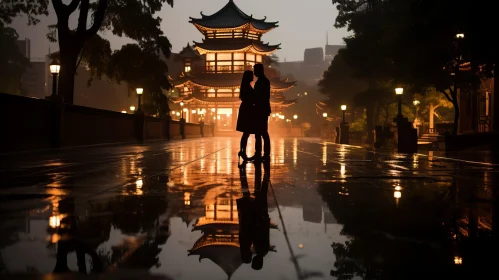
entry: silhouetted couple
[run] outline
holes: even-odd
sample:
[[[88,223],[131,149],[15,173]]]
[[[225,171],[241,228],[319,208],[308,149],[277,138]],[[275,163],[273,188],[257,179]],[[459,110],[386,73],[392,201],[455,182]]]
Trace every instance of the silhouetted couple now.
[[[245,168],[246,168],[244,163],[240,169],[240,177],[242,185],[243,196],[236,200],[238,210],[239,224],[239,238],[241,257],[243,263],[251,263],[253,269],[260,270],[263,266],[263,259],[273,248],[270,244],[270,230],[271,224],[268,209],[267,196],[270,179],[270,161],[263,161],[264,169],[263,182],[261,168],[262,162],[256,160],[255,165],[255,185],[254,198],[251,198],[248,186]],[[253,246],[253,252],[251,249]],[[253,257],[253,253],[256,255]]]
[[[251,71],[244,71],[240,89],[240,98],[242,102],[240,106],[236,129],[243,133],[240,143],[240,149],[238,156],[245,161],[249,160],[253,160],[257,161],[261,160],[268,161],[270,158],[270,138],[268,132],[268,118],[271,114],[270,97],[270,82],[265,75],[263,64],[254,64],[254,73]],[[248,139],[251,134],[255,134],[255,155],[248,158],[246,150]],[[253,88],[251,84],[253,80],[254,76],[258,78]],[[262,137],[264,142],[264,154],[262,159]]]

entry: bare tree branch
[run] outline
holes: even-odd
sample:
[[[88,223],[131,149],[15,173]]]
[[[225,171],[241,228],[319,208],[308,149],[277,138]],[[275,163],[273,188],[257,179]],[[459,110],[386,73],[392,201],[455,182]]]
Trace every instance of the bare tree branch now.
[[[93,19],[93,23],[90,29],[87,30],[85,36],[88,38],[96,34],[99,30],[104,20],[106,10],[108,6],[108,0],[99,0],[99,1],[97,9],[94,14]]]
[[[56,14],[60,15],[64,10],[65,5],[62,2],[62,0],[52,0],[52,2],[54,9],[56,13]]]
[[[74,12],[78,7],[78,6],[81,1],[82,0],[72,0],[72,1],[67,7],[68,13],[70,14]]]
[[[453,103],[453,101],[451,97],[450,97],[448,93],[447,93],[443,90],[441,90],[441,91],[448,100]]]
[[[89,0],[73,0],[76,1],[81,1],[80,12],[79,18],[78,21],[77,33],[81,34],[86,31],[88,17],[89,5]]]

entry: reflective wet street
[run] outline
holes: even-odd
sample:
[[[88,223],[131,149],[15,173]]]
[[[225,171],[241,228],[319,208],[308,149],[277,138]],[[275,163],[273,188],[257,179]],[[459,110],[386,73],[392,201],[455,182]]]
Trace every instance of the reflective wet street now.
[[[2,280],[7,274],[40,275],[55,273],[79,272],[96,276],[114,272],[144,280],[146,274],[164,276],[158,279],[458,279],[497,279],[499,211],[498,198],[499,181],[498,166],[488,154],[474,153],[458,155],[454,159],[435,153],[408,156],[389,153],[375,153],[356,146],[343,146],[314,139],[286,138],[273,140],[270,164],[247,164],[238,169],[238,139],[220,137],[179,141],[159,142],[136,145],[72,149],[50,152],[0,155],[0,271]]]

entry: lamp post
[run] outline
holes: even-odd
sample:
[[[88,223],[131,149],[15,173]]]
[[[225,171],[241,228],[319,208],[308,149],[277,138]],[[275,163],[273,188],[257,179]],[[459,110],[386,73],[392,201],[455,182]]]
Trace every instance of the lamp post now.
[[[141,97],[143,93],[144,89],[142,88],[136,88],[136,92],[138,97],[138,107],[137,112],[142,112],[141,103]]]
[[[341,109],[343,114],[343,123],[346,123],[346,119],[345,114],[347,107],[346,105],[341,105]]]
[[[400,87],[395,89],[395,92],[398,98],[398,112],[397,119],[401,119],[403,118],[402,111],[402,102],[403,88]]]
[[[60,64],[55,60],[53,60],[49,66],[50,72],[52,74],[53,78],[52,93],[50,97],[54,99],[57,95],[57,78],[60,72]]]
[[[347,106],[345,105],[341,105],[341,108],[343,116],[343,120],[341,124],[340,125],[340,144],[349,144],[349,126],[347,122],[346,121],[346,112]]]

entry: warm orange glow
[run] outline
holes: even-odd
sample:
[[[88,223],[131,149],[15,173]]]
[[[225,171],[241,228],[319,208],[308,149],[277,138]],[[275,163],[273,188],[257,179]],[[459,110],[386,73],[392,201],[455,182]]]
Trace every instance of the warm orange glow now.
[[[142,95],[144,90],[143,88],[136,88],[136,92],[138,95]]]
[[[342,111],[346,111],[347,107],[346,105],[341,105],[341,109]]]
[[[402,95],[404,90],[403,88],[396,88],[395,91],[396,95]]]
[[[462,265],[463,261],[462,257],[456,256],[454,258],[454,263],[457,265]]]

